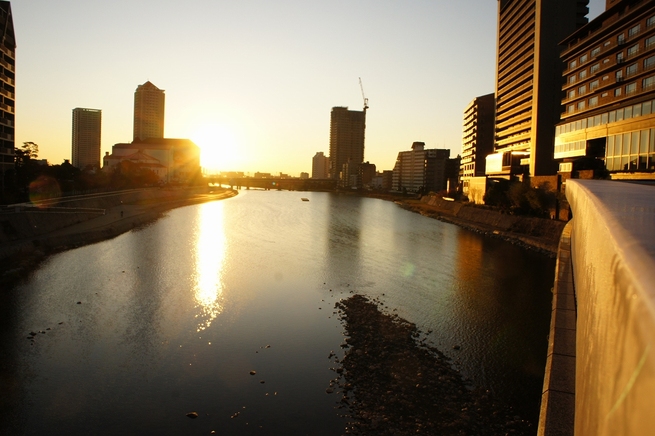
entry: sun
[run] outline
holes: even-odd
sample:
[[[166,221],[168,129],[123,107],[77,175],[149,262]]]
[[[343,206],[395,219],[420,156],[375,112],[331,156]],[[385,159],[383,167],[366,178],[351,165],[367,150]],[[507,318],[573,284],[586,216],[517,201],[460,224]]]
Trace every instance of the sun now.
[[[203,168],[210,171],[228,170],[232,169],[241,164],[241,153],[235,135],[227,128],[219,124],[212,123],[203,125],[196,129],[191,138],[200,148],[200,161]]]

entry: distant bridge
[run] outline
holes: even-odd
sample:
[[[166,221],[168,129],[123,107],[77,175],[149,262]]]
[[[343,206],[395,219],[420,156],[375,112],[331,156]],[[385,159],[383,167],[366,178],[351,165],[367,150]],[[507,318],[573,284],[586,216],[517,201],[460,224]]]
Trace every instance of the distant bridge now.
[[[615,181],[587,180],[567,180],[566,195],[572,208],[573,218],[563,232],[557,262],[550,335],[538,435],[569,435],[622,436],[653,434],[655,427],[655,414],[653,410],[655,387],[655,187]]]
[[[336,180],[330,179],[311,179],[289,178],[253,178],[249,177],[237,178],[210,176],[208,179],[209,183],[219,184],[237,189],[247,189],[254,188],[258,189],[275,190],[312,191],[332,191],[336,189]]]

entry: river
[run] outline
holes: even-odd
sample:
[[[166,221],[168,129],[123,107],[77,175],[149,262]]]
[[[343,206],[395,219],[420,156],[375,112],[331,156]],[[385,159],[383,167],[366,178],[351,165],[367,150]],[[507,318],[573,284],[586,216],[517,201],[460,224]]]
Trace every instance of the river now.
[[[431,330],[430,343],[453,359],[453,365],[476,386],[485,387],[536,424],[546,355],[554,261],[545,256],[404,210],[390,201],[326,193],[242,190],[235,198],[175,209],[156,222],[110,240],[53,255],[18,286],[0,294],[0,378],[3,393],[0,402],[0,432],[8,434],[167,434],[299,434],[340,435],[347,420],[336,407],[337,397],[325,391],[334,374],[328,355],[333,351],[342,357],[343,327],[334,311],[335,302],[355,292],[382,300],[388,311],[416,324],[423,331]],[[197,412],[198,419],[187,418],[188,412]]]

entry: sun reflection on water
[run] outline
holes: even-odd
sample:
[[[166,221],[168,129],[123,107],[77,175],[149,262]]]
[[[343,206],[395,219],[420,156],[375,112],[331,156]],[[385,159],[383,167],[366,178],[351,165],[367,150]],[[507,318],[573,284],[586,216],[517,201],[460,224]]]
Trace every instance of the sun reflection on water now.
[[[224,213],[222,201],[218,201],[204,204],[200,209],[201,213],[199,218],[195,251],[196,268],[195,275],[195,294],[196,306],[200,310],[196,316],[199,320],[197,331],[199,332],[208,328],[214,320],[223,310],[223,286],[222,277],[225,260],[226,242],[224,226]]]

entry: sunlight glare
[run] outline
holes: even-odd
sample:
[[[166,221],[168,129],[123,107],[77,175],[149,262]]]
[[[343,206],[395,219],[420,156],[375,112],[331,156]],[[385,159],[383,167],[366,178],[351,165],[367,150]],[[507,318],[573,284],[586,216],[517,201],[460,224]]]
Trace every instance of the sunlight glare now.
[[[223,286],[222,277],[225,260],[226,242],[223,219],[223,204],[220,200],[202,205],[196,245],[196,274],[195,293],[196,305],[200,308],[199,321],[197,331],[199,332],[208,328],[216,317],[220,315],[223,310]]]
[[[219,124],[214,123],[210,123],[199,127],[190,138],[200,147],[201,153],[201,166],[206,169],[212,171],[233,169],[241,162],[241,151],[238,146],[236,138],[233,131]]]

